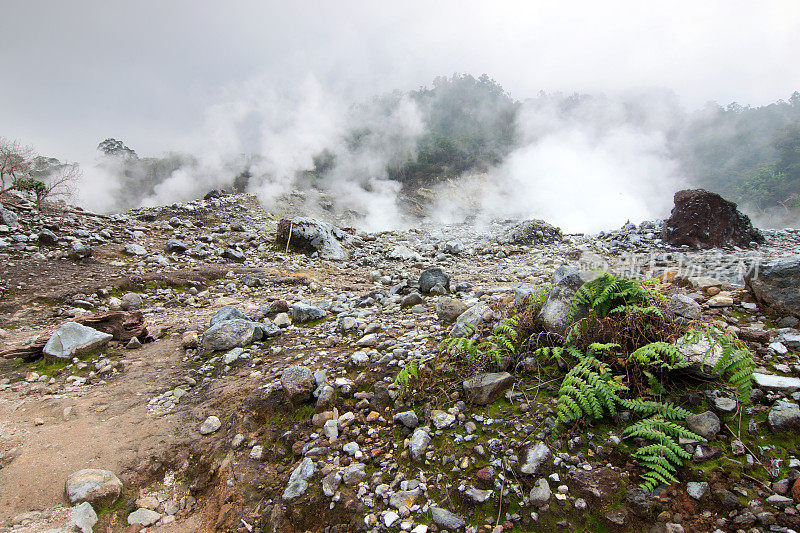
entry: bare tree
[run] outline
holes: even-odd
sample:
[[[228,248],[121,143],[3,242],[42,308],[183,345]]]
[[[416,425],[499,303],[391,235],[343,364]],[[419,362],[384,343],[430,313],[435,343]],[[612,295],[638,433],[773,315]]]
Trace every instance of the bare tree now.
[[[57,159],[35,155],[31,148],[21,146],[18,142],[0,138],[0,196],[12,190],[27,192],[34,196],[37,208],[41,209],[46,201],[68,198],[72,195],[74,187],[82,175],[82,171],[77,163],[62,163]]]
[[[41,210],[46,201],[51,202],[56,200],[69,198],[73,195],[75,186],[82,175],[82,171],[77,163],[61,163],[49,172],[46,176],[41,179],[29,178],[24,180],[18,185],[18,189],[28,191],[34,194],[37,209]]]
[[[0,138],[0,196],[17,187],[22,180],[28,178],[32,166],[33,150],[29,147],[22,146],[16,141],[12,141],[5,138]]]

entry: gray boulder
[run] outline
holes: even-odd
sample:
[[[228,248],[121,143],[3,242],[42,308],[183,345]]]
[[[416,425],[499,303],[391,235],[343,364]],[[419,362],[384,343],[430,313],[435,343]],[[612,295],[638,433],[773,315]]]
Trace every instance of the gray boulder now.
[[[407,411],[399,412],[394,415],[393,420],[402,424],[406,427],[411,429],[415,429],[418,425],[419,422],[416,414],[412,409]]]
[[[69,502],[73,505],[85,502],[95,505],[112,505],[119,497],[123,487],[122,483],[116,475],[111,471],[99,469],[85,469],[76,472],[69,476],[65,484],[65,491]]]
[[[595,272],[580,272],[574,271],[561,277],[550,291],[540,313],[537,318],[546,330],[560,335],[564,335],[569,326],[576,321],[587,316],[588,310],[579,310],[574,316],[570,317],[570,307],[572,298],[583,284],[596,278],[599,274]]]
[[[72,244],[68,255],[72,259],[78,260],[90,257],[93,255],[93,251],[92,247],[88,245],[84,245],[81,241],[75,240]]]
[[[464,389],[466,400],[469,402],[480,405],[485,405],[497,399],[507,389],[513,384],[514,380],[513,376],[507,372],[499,373],[484,373],[464,381],[462,385]]]
[[[687,492],[689,496],[696,500],[700,500],[707,493],[709,489],[709,484],[706,482],[687,482]]]
[[[217,416],[212,415],[207,417],[201,425],[199,431],[201,435],[208,435],[217,431],[221,428],[221,422]]]
[[[474,305],[461,314],[460,314],[455,323],[449,332],[449,337],[462,337],[468,335],[468,329],[467,325],[477,328],[482,323],[484,314],[491,310],[486,303],[479,303]]]
[[[547,244],[559,241],[563,238],[561,229],[550,224],[544,221],[535,219],[521,222],[510,228],[497,239],[502,244],[513,244],[526,245]]]
[[[687,427],[693,432],[708,440],[712,439],[718,434],[721,429],[721,422],[718,416],[713,411],[706,411],[706,412],[690,416],[686,418]]]
[[[89,502],[84,502],[74,507],[70,514],[69,522],[69,526],[75,529],[81,533],[93,533],[93,529],[98,520],[97,514],[96,513]]]
[[[165,246],[165,251],[169,253],[182,253],[186,251],[188,247],[185,243],[177,239],[169,239]]]
[[[745,275],[745,284],[756,300],[771,307],[780,312],[800,317],[800,278],[800,255],[792,257],[780,259],[761,265],[760,268],[751,270]]]
[[[309,458],[305,458],[295,469],[292,473],[286,488],[282,496],[283,500],[290,501],[304,494],[308,488],[308,481],[314,476],[315,468],[313,461]]]
[[[425,428],[416,428],[409,442],[409,449],[411,456],[414,461],[421,461],[424,456],[431,441],[431,438],[428,432]]]
[[[152,510],[144,508],[140,508],[129,514],[127,518],[128,525],[139,525],[147,527],[156,523],[162,516],[162,514]]]
[[[19,228],[19,223],[17,215],[12,211],[0,205],[0,223],[4,224],[13,230]]]
[[[284,247],[288,244],[291,248],[304,253],[317,253],[321,259],[338,260],[346,260],[349,256],[344,246],[350,242],[350,235],[338,227],[307,217],[295,217],[291,219],[283,219],[279,222],[276,235],[276,241],[278,245]]]
[[[780,376],[771,374],[753,373],[753,377],[756,384],[760,389],[779,390],[800,390],[800,378]]]
[[[459,240],[453,240],[445,243],[445,251],[450,254],[457,255],[463,252],[465,247],[463,243]]]
[[[464,527],[466,524],[465,520],[461,517],[443,508],[437,507],[433,507],[431,510],[431,515],[435,524],[447,530],[457,530]]]
[[[297,302],[288,309],[293,323],[305,323],[325,318],[327,316],[327,312],[319,307],[303,302]]]
[[[113,335],[101,332],[90,327],[74,322],[68,322],[57,329],[52,335],[46,344],[43,350],[45,354],[59,358],[71,358],[72,356],[87,352],[105,345],[113,338]]]
[[[800,427],[800,407],[795,403],[778,400],[773,406],[768,413],[768,422],[773,431],[780,432],[797,431]]]
[[[56,234],[52,231],[48,229],[44,229],[40,231],[38,237],[38,241],[40,245],[45,246],[55,246],[58,242],[58,238]]]
[[[696,320],[700,319],[702,312],[702,307],[695,300],[684,294],[675,294],[669,298],[667,310],[672,316],[679,317],[689,320]]]
[[[123,295],[121,299],[120,306],[121,310],[137,310],[142,309],[143,305],[143,300],[140,294],[130,292]]]
[[[541,507],[548,503],[551,497],[552,493],[546,478],[539,478],[535,483],[529,494],[529,500],[534,506]]]
[[[239,319],[220,321],[205,331],[202,337],[201,344],[205,352],[226,351],[236,347],[244,347],[276,333],[278,329],[274,325]]]
[[[143,246],[133,243],[128,243],[123,248],[123,253],[127,255],[138,256],[142,256],[147,254],[147,250]]]
[[[431,290],[437,285],[441,285],[448,293],[450,290],[450,277],[440,268],[430,268],[421,273],[419,280],[419,289],[422,294],[430,294]]]
[[[229,247],[224,249],[221,255],[224,259],[228,259],[230,261],[241,263],[245,262],[246,258],[243,252],[239,250],[234,248]]]
[[[213,326],[219,323],[231,320],[235,320],[237,319],[250,321],[250,319],[243,313],[231,305],[225,305],[213,315],[210,321],[210,326]]]
[[[302,366],[291,366],[283,370],[281,377],[281,384],[289,400],[293,404],[298,404],[310,400],[316,387],[316,381],[313,373],[309,368]]]
[[[387,256],[389,259],[405,261],[422,261],[422,256],[418,253],[412,250],[405,246],[398,245],[388,252]]]

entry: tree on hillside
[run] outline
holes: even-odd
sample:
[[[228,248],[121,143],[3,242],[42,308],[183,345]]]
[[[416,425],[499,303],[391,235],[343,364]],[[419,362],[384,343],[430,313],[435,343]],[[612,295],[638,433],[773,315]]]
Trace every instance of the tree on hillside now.
[[[32,194],[38,208],[42,208],[45,201],[51,201],[57,198],[62,198],[71,196],[74,186],[82,174],[78,163],[63,163],[55,158],[36,155],[30,147],[22,147],[18,142],[0,139],[0,195],[12,190],[15,190]]]
[[[135,151],[124,145],[123,141],[112,138],[108,138],[99,143],[97,149],[103,152],[107,156],[121,157],[127,159],[139,159]]]
[[[12,141],[4,138],[0,138],[0,196],[17,187],[21,181],[29,177],[29,173],[32,167],[33,150],[29,147],[22,146],[16,141]]]

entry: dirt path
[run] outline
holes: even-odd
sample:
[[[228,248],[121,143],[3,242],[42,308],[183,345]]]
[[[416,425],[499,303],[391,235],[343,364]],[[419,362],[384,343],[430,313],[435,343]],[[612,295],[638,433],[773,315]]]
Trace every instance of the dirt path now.
[[[125,372],[103,385],[86,386],[84,391],[53,396],[33,394],[20,398],[18,393],[10,389],[0,393],[0,431],[3,450],[14,448],[16,457],[0,469],[0,522],[32,509],[44,509],[65,503],[64,481],[71,473],[84,468],[104,468],[115,472],[124,480],[154,457],[159,457],[171,446],[183,442],[196,430],[192,424],[186,424],[187,410],[177,409],[168,415],[156,416],[149,412],[147,403],[150,398],[172,386],[176,386],[183,375],[181,358],[183,353],[177,340],[165,339],[148,345],[138,350],[125,352]]]

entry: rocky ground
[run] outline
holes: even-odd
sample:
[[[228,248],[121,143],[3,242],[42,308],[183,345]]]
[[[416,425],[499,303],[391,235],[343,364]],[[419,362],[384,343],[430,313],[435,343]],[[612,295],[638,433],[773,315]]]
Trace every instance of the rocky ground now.
[[[797,317],[755,300],[742,280],[772,260],[800,255],[800,230],[765,230],[765,242],[755,247],[695,251],[662,243],[660,221],[594,235],[566,235],[546,224],[500,221],[484,227],[458,225],[373,233],[319,226],[303,234],[304,219],[288,219],[289,228],[249,196],[239,194],[104,217],[67,207],[40,213],[25,199],[11,197],[0,214],[0,373],[0,531],[459,531],[800,531],[800,453],[795,431],[800,417],[800,336]],[[679,483],[643,492],[618,418],[563,429],[554,422],[559,368],[510,362],[494,374],[452,365],[436,348],[456,321],[489,328],[535,287],[551,282],[560,267],[607,270],[640,277],[663,276],[666,296],[680,296],[693,319],[719,326],[746,341],[755,355],[757,378],[751,404],[739,404],[719,382],[694,383],[676,398],[697,416],[689,425],[709,441],[684,443],[694,458],[679,471]],[[116,312],[147,328],[131,340],[115,333],[64,357],[37,355],[59,325]],[[419,375],[404,392],[394,380],[411,361],[419,362]],[[288,247],[275,238],[291,234]]]

